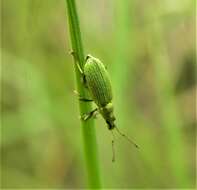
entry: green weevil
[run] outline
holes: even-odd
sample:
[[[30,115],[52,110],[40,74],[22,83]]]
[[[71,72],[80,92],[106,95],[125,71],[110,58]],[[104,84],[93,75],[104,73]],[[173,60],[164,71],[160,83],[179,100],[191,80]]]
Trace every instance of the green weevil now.
[[[119,134],[127,139],[130,143],[134,144],[137,149],[138,147],[139,146],[135,143],[119,130],[115,124],[116,119],[114,115],[114,110],[112,102],[112,88],[110,78],[105,66],[99,59],[94,57],[90,55],[87,55],[85,59],[85,63],[83,68],[81,68],[79,64],[75,61],[80,72],[82,76],[84,84],[87,88],[92,99],[87,99],[80,96],[79,99],[82,101],[88,102],[90,101],[94,101],[97,106],[94,110],[88,113],[84,114],[81,118],[85,121],[90,118],[100,113],[106,122],[109,130],[111,130],[116,129]],[[113,149],[114,140],[112,140],[112,144],[113,152],[114,154],[114,147]],[[74,53],[72,52],[73,56],[75,57]],[[114,161],[114,155],[112,160]]]

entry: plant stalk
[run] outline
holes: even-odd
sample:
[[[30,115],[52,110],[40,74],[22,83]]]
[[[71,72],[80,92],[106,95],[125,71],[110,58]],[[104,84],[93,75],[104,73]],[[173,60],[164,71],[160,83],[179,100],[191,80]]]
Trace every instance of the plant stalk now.
[[[90,119],[86,121],[81,120],[81,125],[83,137],[83,145],[86,163],[88,179],[89,184],[89,188],[97,188],[97,189],[101,188],[101,184],[99,166],[98,155],[96,139],[95,130],[93,119]],[[84,86],[81,74],[76,64],[78,61],[78,63],[82,69],[83,67],[85,62],[84,51],[82,42],[80,29],[78,16],[77,13],[75,0],[66,0],[67,6],[67,11],[69,24],[70,34],[72,46],[72,50],[74,53],[75,71],[76,77],[77,89],[79,93],[82,97],[88,97],[88,95],[87,91]],[[86,113],[92,111],[92,107],[91,104],[92,103],[79,101],[79,105],[80,113],[81,116]]]

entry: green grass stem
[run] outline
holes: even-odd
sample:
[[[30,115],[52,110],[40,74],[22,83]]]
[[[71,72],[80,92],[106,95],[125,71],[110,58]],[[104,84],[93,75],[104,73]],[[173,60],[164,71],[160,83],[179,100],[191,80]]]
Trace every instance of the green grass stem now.
[[[81,119],[81,124],[83,136],[84,151],[87,169],[88,179],[90,188],[101,188],[101,184],[99,168],[98,155],[96,139],[94,124],[92,119],[87,120],[89,121],[82,121]],[[72,50],[73,50],[75,54],[75,60],[76,56],[78,59],[73,61],[78,61],[82,69],[84,65],[84,59],[85,59],[82,41],[81,38],[81,34],[80,30],[79,21],[77,13],[75,0],[66,0],[67,6],[67,11],[69,24],[71,41],[72,45]],[[75,63],[75,70],[77,86],[77,89],[79,93],[82,97],[86,97],[88,96],[87,91],[84,87],[82,80],[81,75]],[[91,111],[92,109],[91,103],[83,102],[79,101],[80,116]]]

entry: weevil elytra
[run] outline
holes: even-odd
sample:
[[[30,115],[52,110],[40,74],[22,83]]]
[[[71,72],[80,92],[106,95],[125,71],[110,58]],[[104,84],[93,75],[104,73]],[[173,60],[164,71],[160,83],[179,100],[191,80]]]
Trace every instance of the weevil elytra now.
[[[78,62],[74,53],[73,51],[72,53],[75,59],[75,63],[76,63],[79,70],[82,75],[84,84],[87,87],[90,94],[91,99],[87,99],[80,96],[79,99],[82,101],[88,102],[90,101],[94,101],[97,106],[94,110],[88,113],[83,115],[81,118],[84,120],[86,120],[100,113],[106,122],[109,130],[111,130],[116,129],[116,130],[119,134],[127,139],[127,140],[138,148],[138,145],[135,143],[119,130],[115,124],[116,119],[114,115],[114,110],[112,102],[112,89],[109,75],[103,63],[98,59],[90,55],[87,55],[85,59],[85,63],[83,68],[82,69],[78,63]],[[113,149],[114,140],[112,140],[113,156],[114,154],[114,147]],[[114,155],[112,160],[114,161]]]

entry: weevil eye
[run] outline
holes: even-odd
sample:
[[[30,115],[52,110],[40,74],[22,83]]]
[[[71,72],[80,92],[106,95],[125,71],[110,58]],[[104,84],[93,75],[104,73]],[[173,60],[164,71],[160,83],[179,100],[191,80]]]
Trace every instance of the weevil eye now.
[[[105,107],[105,109],[108,110],[106,111],[110,113],[113,112],[113,104],[112,103],[108,103]]]

